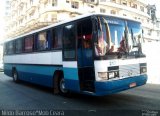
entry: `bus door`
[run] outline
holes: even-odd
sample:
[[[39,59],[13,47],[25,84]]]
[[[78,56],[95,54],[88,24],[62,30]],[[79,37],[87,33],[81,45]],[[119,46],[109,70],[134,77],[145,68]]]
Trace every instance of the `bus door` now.
[[[92,35],[92,22],[90,18],[86,19],[85,19],[77,23],[77,45],[77,57],[78,69],[78,73],[80,86],[80,90],[83,91],[88,91],[93,92],[95,91],[94,84],[95,77],[94,74],[94,63],[93,58]]]

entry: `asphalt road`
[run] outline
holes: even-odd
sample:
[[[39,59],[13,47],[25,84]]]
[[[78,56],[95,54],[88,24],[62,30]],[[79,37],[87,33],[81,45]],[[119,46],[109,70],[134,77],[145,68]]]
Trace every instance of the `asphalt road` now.
[[[14,83],[10,77],[6,76],[2,73],[0,73],[0,115],[7,115],[7,113],[15,114],[19,115],[21,112],[19,111],[33,110],[31,111],[45,111],[40,114],[45,113],[51,115],[74,115],[72,116],[81,115],[95,115],[102,116],[100,115],[110,116],[115,115],[119,116],[120,115],[127,116],[131,115],[148,116],[159,116],[160,114],[160,85],[153,85],[149,84],[136,88],[121,92],[116,94],[100,97],[89,96],[77,94],[73,94],[69,97],[64,97],[59,95],[55,95],[52,93],[52,89],[39,86],[23,82],[22,82],[18,84]],[[34,114],[30,112],[29,111],[30,115]],[[40,112],[36,113],[35,112],[38,116]],[[23,113],[27,116],[28,114]]]

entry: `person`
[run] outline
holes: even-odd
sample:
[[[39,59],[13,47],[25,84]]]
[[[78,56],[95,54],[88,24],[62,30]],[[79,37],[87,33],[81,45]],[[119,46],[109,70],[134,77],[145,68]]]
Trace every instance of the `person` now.
[[[98,39],[98,43],[99,44],[95,43],[95,54],[98,56],[104,56],[106,54],[109,47],[107,43],[106,42],[103,37],[103,33],[101,32],[99,35]]]
[[[124,38],[123,36],[123,38],[120,42],[120,47],[118,49],[119,52],[126,52],[127,50],[126,46],[126,42]]]

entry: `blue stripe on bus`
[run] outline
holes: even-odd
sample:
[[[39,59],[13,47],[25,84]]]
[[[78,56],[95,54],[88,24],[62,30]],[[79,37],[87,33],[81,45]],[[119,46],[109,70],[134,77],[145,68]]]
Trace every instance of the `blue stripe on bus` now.
[[[58,69],[59,70],[63,70],[64,74],[64,76],[66,83],[66,88],[73,91],[78,91],[80,90],[79,83],[78,74],[78,70],[75,68],[64,68],[57,66],[44,66],[36,65],[14,64],[4,64],[4,73],[9,76],[12,76],[12,67],[16,67],[17,73],[18,71],[19,79],[22,80],[33,83],[49,87],[53,87],[53,76],[54,72]]]
[[[67,79],[75,80],[79,80],[78,75],[78,69],[76,68],[64,68],[66,67],[63,68],[64,74],[64,78]]]
[[[5,69],[4,72],[6,74],[9,76],[12,76],[12,67],[16,67],[17,73],[18,71],[19,79],[22,80],[27,81],[33,83],[42,85],[50,87],[54,86],[53,85],[53,76],[54,72],[58,69],[60,69],[60,67],[48,66],[41,66],[37,65],[39,66],[33,65],[23,65],[19,64],[21,65],[9,64],[4,64]],[[62,68],[61,69],[62,71]]]
[[[76,68],[65,68],[64,66],[63,70],[64,74],[65,84],[66,88],[72,91],[77,91],[75,92],[80,91],[79,81],[78,74],[78,69]]]

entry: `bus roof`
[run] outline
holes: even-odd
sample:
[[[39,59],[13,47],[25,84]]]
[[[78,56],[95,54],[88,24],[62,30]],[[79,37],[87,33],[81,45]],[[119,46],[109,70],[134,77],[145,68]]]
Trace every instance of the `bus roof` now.
[[[136,21],[130,18],[125,16],[117,16],[109,14],[109,15],[108,14],[100,13],[86,13],[88,14],[80,15],[71,19],[62,21],[57,23],[52,24],[48,26],[35,30],[32,31],[21,35],[16,37],[5,40],[4,43],[12,40],[16,40],[15,39],[24,37],[28,35],[34,34],[34,33],[42,31],[47,29],[61,25],[67,23],[78,20],[84,18],[88,17],[93,16],[99,15],[109,16],[126,20],[130,20],[133,21],[141,23],[139,22],[141,21]]]

